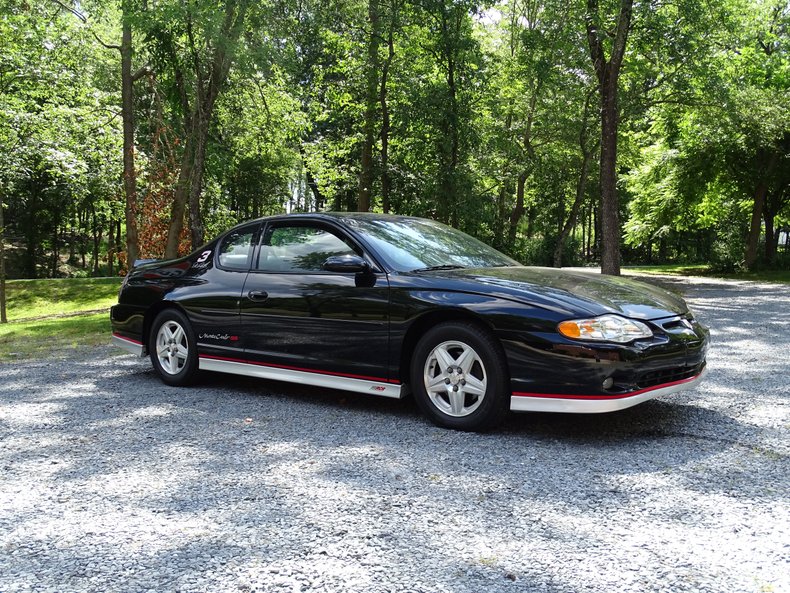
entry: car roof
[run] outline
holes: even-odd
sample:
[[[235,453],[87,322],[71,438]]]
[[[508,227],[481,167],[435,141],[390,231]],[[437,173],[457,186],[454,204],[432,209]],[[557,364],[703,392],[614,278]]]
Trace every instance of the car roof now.
[[[292,219],[294,220],[303,219],[318,219],[342,221],[348,219],[375,221],[394,221],[423,220],[418,217],[370,212],[308,212],[304,213],[293,213],[273,215],[245,221],[235,225],[230,230],[250,223]]]

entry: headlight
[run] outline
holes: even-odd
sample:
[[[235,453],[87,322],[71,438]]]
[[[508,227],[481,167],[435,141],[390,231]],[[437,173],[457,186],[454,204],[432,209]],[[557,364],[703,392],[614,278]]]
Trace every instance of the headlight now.
[[[563,321],[558,326],[558,331],[564,336],[572,339],[598,341],[610,341],[620,343],[625,343],[635,339],[652,337],[653,333],[648,326],[641,322],[614,315],[603,315],[595,318]]]

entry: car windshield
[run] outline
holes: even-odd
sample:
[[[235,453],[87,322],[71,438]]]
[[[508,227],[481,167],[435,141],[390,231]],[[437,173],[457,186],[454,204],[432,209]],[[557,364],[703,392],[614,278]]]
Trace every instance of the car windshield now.
[[[438,269],[449,269],[471,267],[496,267],[520,265],[515,261],[482,242],[458,230],[435,221],[415,218],[369,219],[349,217],[346,222],[369,241],[369,242],[393,268],[399,271],[420,271]]]

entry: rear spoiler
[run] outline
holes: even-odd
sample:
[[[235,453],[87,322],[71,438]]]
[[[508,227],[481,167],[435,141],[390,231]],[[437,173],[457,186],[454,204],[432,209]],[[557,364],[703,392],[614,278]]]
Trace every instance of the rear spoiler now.
[[[136,259],[133,264],[133,268],[136,268],[142,265],[153,263],[160,261],[162,261],[158,259]]]

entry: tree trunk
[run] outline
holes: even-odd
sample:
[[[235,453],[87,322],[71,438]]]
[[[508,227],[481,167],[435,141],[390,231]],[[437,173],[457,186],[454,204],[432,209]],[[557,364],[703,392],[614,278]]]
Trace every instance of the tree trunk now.
[[[4,218],[2,193],[0,193],[0,323],[7,324],[6,299],[6,281],[5,258],[5,250],[4,246],[5,240],[5,235]]]
[[[189,220],[191,239],[191,247],[193,251],[197,249],[204,244],[204,228],[200,200],[202,189],[202,181],[205,168],[205,157],[210,121],[201,122],[196,132],[194,160],[191,172],[189,187]],[[211,111],[213,106],[206,110]]]
[[[619,114],[617,99],[619,76],[631,23],[633,0],[620,0],[620,7],[609,60],[606,59],[603,38],[610,33],[602,29],[601,22],[607,20],[600,18],[598,0],[587,0],[587,8],[585,19],[588,44],[599,87],[601,110],[600,182],[601,198],[601,271],[605,274],[620,275],[620,241],[619,204],[616,185],[617,179],[617,138]]]
[[[516,192],[516,201],[511,213],[508,232],[508,244],[512,250],[515,246],[518,225],[525,211],[525,185],[529,175],[529,171],[522,171],[518,178]]]
[[[746,268],[750,270],[754,268],[757,258],[757,254],[761,229],[762,218],[766,195],[768,190],[767,183],[761,179],[758,183],[753,196],[753,205],[750,226],[747,241],[744,264]]]
[[[765,258],[767,264],[771,265],[775,262],[778,239],[778,235],[775,231],[775,215],[766,208],[764,212],[765,230]]]
[[[303,161],[306,174],[306,182],[313,195],[316,211],[319,211],[323,209],[325,203],[325,199],[319,188],[317,183],[305,161]]]
[[[601,194],[601,273],[615,275],[620,275],[620,242],[619,203],[616,185],[617,181],[617,142],[618,114],[616,98],[617,94],[616,87],[612,88],[610,80],[609,91],[602,90],[602,97],[601,120],[602,126],[600,172]]]
[[[114,256],[115,252],[114,229],[114,220],[110,217],[108,228],[109,229],[108,236],[108,251],[107,255],[108,271],[108,276],[114,276]]]
[[[455,74],[455,58],[448,60],[448,87],[450,91],[451,107],[450,117],[451,133],[451,141],[450,164],[447,172],[448,176],[448,187],[449,191],[447,196],[449,211],[449,220],[452,225],[458,226],[458,184],[456,179],[460,148],[459,144],[460,142],[458,125],[459,125],[457,98],[457,92]]]
[[[170,221],[164,255],[166,259],[177,258],[181,232],[183,227],[189,193],[189,182],[192,177],[192,170],[194,158],[194,141],[191,129],[188,129],[187,135],[178,178],[174,194]]]
[[[772,265],[776,263],[776,257],[778,248],[779,234],[779,230],[775,226],[776,217],[782,210],[789,196],[787,189],[790,188],[790,179],[788,184],[781,183],[770,192],[766,197],[763,215],[765,222],[766,230],[765,256],[767,264]]]
[[[561,230],[557,242],[554,253],[553,262],[554,267],[561,267],[562,263],[562,254],[564,243],[570,233],[571,229],[575,226],[579,210],[582,204],[586,191],[587,181],[589,174],[589,169],[592,158],[592,151],[584,152],[581,169],[577,183],[575,198],[569,216]]]
[[[102,236],[98,225],[94,204],[91,205],[92,225],[91,231],[92,237],[92,253],[91,257],[92,275],[96,278],[99,274],[99,256],[101,236]]]
[[[125,207],[126,229],[126,268],[130,270],[139,255],[139,245],[137,225],[137,196],[134,145],[134,109],[132,63],[132,32],[130,20],[130,0],[124,0],[122,7],[122,36],[120,52],[121,56],[121,73],[123,145],[123,182],[126,201]]]
[[[441,25],[441,56],[446,77],[448,100],[441,117],[441,126],[442,138],[438,148],[440,171],[439,195],[437,201],[437,216],[440,221],[454,225],[458,224],[458,193],[457,166],[459,161],[460,147],[458,108],[458,93],[456,75],[456,64],[458,48],[454,40],[456,29],[452,20],[457,21],[459,7],[449,4],[441,4],[441,14],[439,18]]]
[[[390,114],[387,99],[387,85],[390,66],[394,58],[394,30],[396,26],[395,5],[391,6],[392,15],[388,32],[387,45],[388,52],[387,57],[382,67],[382,71],[379,101],[382,114],[381,141],[381,180],[382,208],[385,213],[389,213],[391,208],[391,200],[390,196],[391,186],[391,179],[389,169],[389,154]]]
[[[374,174],[373,149],[375,141],[376,109],[379,98],[379,62],[378,53],[380,34],[379,4],[378,0],[368,0],[368,22],[370,29],[368,34],[367,45],[365,107],[363,129],[363,139],[358,190],[357,210],[363,212],[370,211],[372,189]]]

